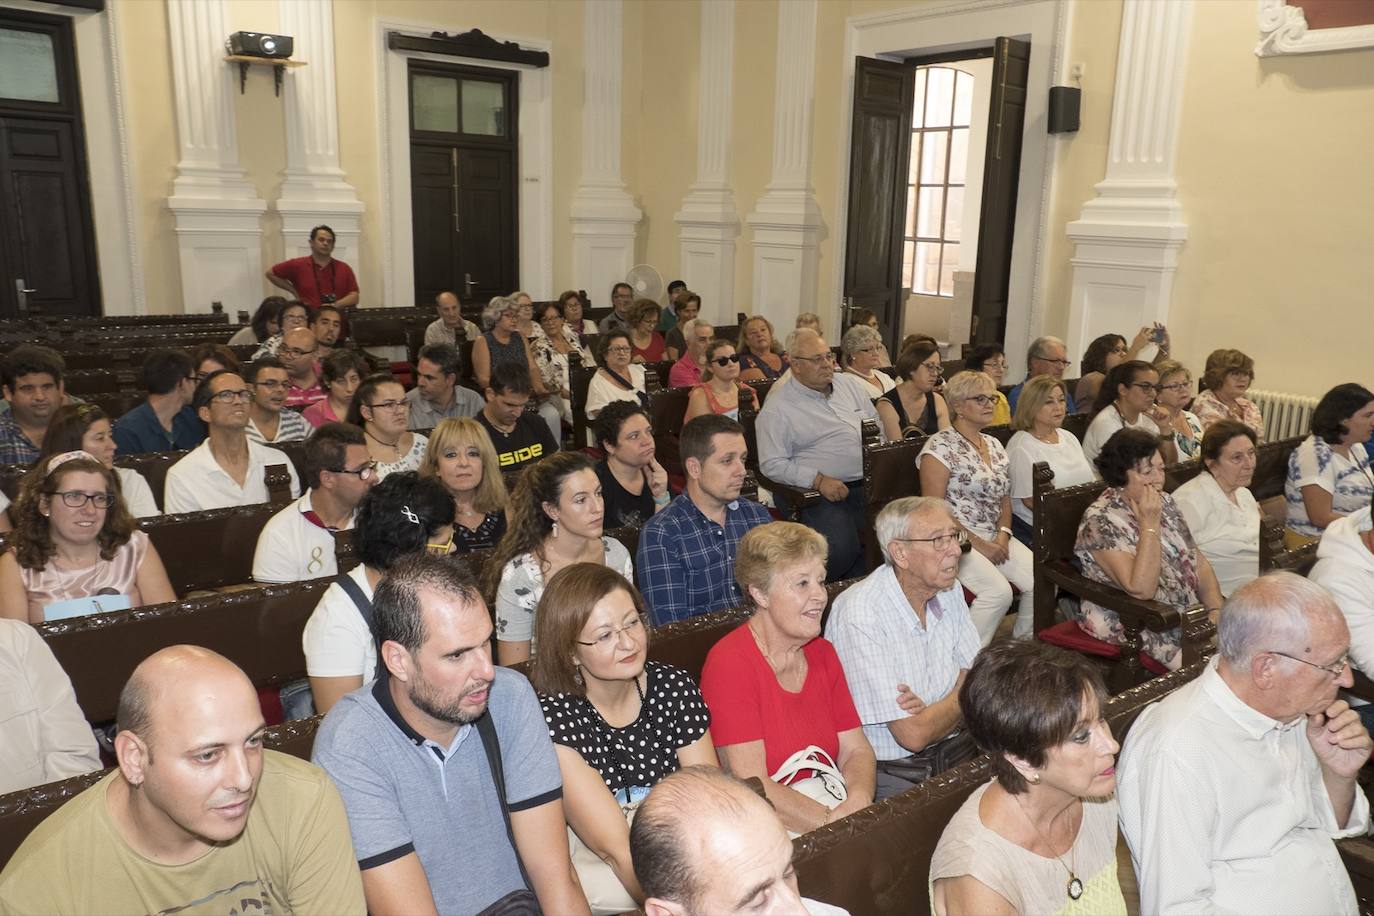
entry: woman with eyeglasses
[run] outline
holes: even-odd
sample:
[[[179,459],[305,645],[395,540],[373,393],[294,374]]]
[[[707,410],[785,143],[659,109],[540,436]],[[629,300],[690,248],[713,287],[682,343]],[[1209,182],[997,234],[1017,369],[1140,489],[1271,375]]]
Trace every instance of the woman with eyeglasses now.
[[[1256,403],[1244,396],[1253,383],[1255,371],[1254,360],[1241,351],[1233,349],[1218,349],[1208,355],[1202,379],[1204,389],[1193,401],[1192,409],[1202,423],[1204,429],[1220,419],[1233,419],[1244,423],[1255,431],[1257,437],[1262,443],[1264,435],[1264,420]]]
[[[1084,453],[1089,462],[1094,462],[1106,441],[1117,431],[1124,428],[1138,429],[1158,438],[1161,432],[1151,414],[1159,388],[1159,374],[1151,364],[1140,360],[1133,360],[1122,363],[1110,370],[1093,407],[1093,416],[1083,439]],[[1176,449],[1171,440],[1161,446],[1167,461],[1176,460]]]
[[[1102,335],[1092,341],[1084,352],[1080,365],[1082,374],[1074,392],[1074,399],[1077,404],[1086,406],[1093,404],[1109,372],[1122,363],[1136,359],[1139,353],[1150,343],[1157,343],[1161,357],[1169,352],[1169,339],[1167,329],[1161,324],[1141,327],[1129,345],[1123,335],[1112,333]]]
[[[637,589],[616,571],[597,563],[579,563],[564,568],[549,579],[537,612],[537,635],[541,650],[530,667],[530,680],[538,694],[563,776],[563,808],[568,827],[573,864],[593,914],[621,913],[634,909],[644,901],[630,859],[629,824],[639,803],[659,780],[688,765],[719,766],[709,732],[710,715],[695,681],[682,669],[646,659],[650,641],[643,600]]]
[[[380,481],[393,472],[418,470],[429,440],[423,435],[408,430],[409,407],[403,386],[387,373],[379,373],[368,377],[358,386],[345,421],[364,430],[370,457],[377,462],[377,476]]]
[[[329,422],[342,422],[347,415],[355,393],[360,385],[362,378],[369,373],[369,366],[360,354],[351,350],[337,349],[321,361],[320,378],[326,396],[310,405],[301,411],[302,417],[315,429]]]
[[[876,354],[877,366],[888,366],[893,365],[887,350],[881,339],[881,330],[878,316],[871,310],[867,308],[860,308],[853,311],[851,328],[855,326],[862,326],[867,327],[879,334],[879,345]],[[819,325],[816,329],[820,334]]]
[[[584,317],[584,305],[578,292],[574,290],[566,290],[559,297],[558,302],[563,311],[564,320],[569,331],[577,338],[579,346],[584,346],[584,336],[598,334],[595,322]]]
[[[998,426],[1010,424],[1012,415],[1008,399],[1000,389],[1003,385],[1007,368],[1005,352],[1001,346],[989,344],[976,347],[965,356],[964,367],[967,371],[983,372],[992,378],[997,389],[998,402],[995,406],[991,425]]]
[[[340,574],[322,595],[303,630],[302,643],[316,712],[327,713],[341,697],[374,678],[376,667],[376,643],[362,609],[370,610],[375,589],[388,570],[401,558],[424,551],[441,556],[453,552],[453,501],[439,479],[401,471],[376,484],[358,505],[354,523],[354,540],[360,562],[351,572]]]
[[[252,360],[256,360],[268,355],[275,356],[280,348],[285,334],[292,330],[309,327],[309,307],[304,303],[297,300],[287,301],[281,310],[278,331],[263,341],[260,347],[253,353]]]
[[[432,477],[439,480],[452,498],[454,505],[454,541],[459,553],[493,549],[506,531],[507,490],[501,474],[498,457],[489,436],[478,422],[470,418],[446,418],[432,431],[419,472],[422,477]]]
[[[657,329],[662,310],[658,303],[649,299],[638,299],[634,303],[630,316],[629,332],[633,351],[632,357],[635,363],[655,363],[663,360],[665,355],[666,342],[662,334]]]
[[[555,441],[562,441],[563,400],[546,386],[535,357],[531,343],[519,330],[520,305],[511,298],[497,296],[482,311],[482,320],[485,331],[474,343],[471,356],[474,377],[481,391],[491,387],[495,366],[507,363],[518,366],[521,371],[529,374],[531,390],[539,415],[549,427]]]
[[[1165,463],[1158,436],[1135,427],[1117,430],[1102,446],[1095,464],[1107,487],[1084,513],[1074,549],[1082,572],[1087,579],[1118,588],[1135,598],[1152,600],[1180,609],[1202,604],[1214,617],[1225,601],[1212,567],[1195,542],[1181,511],[1171,496],[1163,492]],[[1075,622],[1091,637],[1118,645],[1124,644],[1124,630],[1117,612],[1083,599]],[[1145,630],[1140,634],[1144,651],[1170,670],[1178,668],[1181,661],[1180,630],[1176,628],[1163,633]]]
[[[1184,409],[1192,399],[1192,383],[1190,374],[1186,367],[1174,360],[1166,360],[1155,364],[1159,376],[1159,387],[1156,404],[1152,412],[1152,418],[1160,429],[1162,435],[1169,438],[1176,449],[1178,460],[1186,460],[1198,457],[1203,437],[1204,428],[1199,418],[1191,411]]]
[[[115,473],[119,486],[120,495],[129,514],[135,518],[153,517],[161,514],[147,480],[137,471],[131,468],[121,468],[114,465],[117,448],[110,419],[99,406],[92,404],[65,404],[52,414],[39,458],[39,463],[63,452],[86,451]]]
[[[878,370],[881,360],[879,354],[883,346],[881,338],[877,331],[866,325],[854,325],[844,334],[841,343],[841,360],[843,371],[856,377],[865,385],[874,400],[895,388],[895,383],[891,377]]]
[[[1257,438],[1251,429],[1238,421],[1224,420],[1214,424],[1201,436],[1200,455],[1203,468],[1197,475],[1177,488],[1172,494],[1198,546],[1212,566],[1223,594],[1228,596],[1259,575],[1261,525],[1262,515],[1256,500],[1248,488],[1257,465]]]
[[[605,565],[631,580],[633,569],[629,551],[617,540],[604,534],[604,505],[599,478],[590,459],[582,452],[560,451],[525,469],[511,497],[508,529],[486,567],[487,593],[495,592],[496,643],[498,664],[509,666],[528,659],[535,653],[536,611],[547,581],[558,571],[573,564],[587,562]]]
[[[635,401],[647,408],[649,403],[644,366],[632,362],[633,350],[629,332],[623,329],[614,329],[600,335],[598,358],[601,366],[590,381],[583,413],[588,421],[594,420],[608,403],[618,400]],[[595,446],[595,436],[589,427],[587,444]]]
[[[691,392],[684,418],[684,423],[698,416],[709,414],[722,414],[738,421],[740,407],[753,407],[756,403],[753,389],[739,381],[741,372],[740,359],[732,341],[716,339],[709,344],[705,353],[706,362],[702,372],[702,382]]]
[[[747,382],[777,380],[788,369],[788,358],[776,338],[771,323],[763,316],[755,315],[747,319],[740,327],[740,335],[737,344],[737,351],[741,358],[741,381]]]
[[[175,601],[176,596],[157,551],[124,506],[116,473],[95,456],[83,451],[68,451],[42,459],[25,476],[12,512],[16,525],[10,548],[0,558],[0,615],[33,623]]]
[[[960,527],[967,533],[972,547],[959,561],[959,579],[976,596],[969,609],[983,645],[990,643],[1013,600],[1012,585],[1021,591],[1012,636],[1029,637],[1033,631],[1033,561],[1029,548],[1013,538],[1010,465],[1006,451],[995,437],[982,432],[989,425],[996,400],[996,389],[991,378],[984,373],[962,371],[946,384],[944,395],[953,416],[952,425],[929,438],[917,459],[922,495],[945,499]]]
[[[533,340],[533,353],[545,385],[549,391],[558,393],[560,412],[565,423],[572,424],[570,381],[570,368],[574,361],[581,366],[595,366],[596,362],[589,349],[584,346],[566,323],[563,308],[556,303],[546,303],[540,308],[539,321],[544,333]]]
[[[1006,448],[1010,465],[1013,536],[1029,548],[1033,542],[1033,466],[1037,463],[1047,463],[1053,475],[1053,487],[1062,488],[1094,481],[1095,475],[1076,436],[1061,427],[1067,414],[1067,389],[1061,380],[1049,375],[1039,375],[1024,383],[1012,424],[1016,431]]]
[[[948,427],[951,423],[948,405],[936,391],[941,382],[942,364],[938,349],[932,345],[922,342],[904,348],[897,359],[895,369],[899,382],[875,402],[879,420],[883,425],[888,441],[921,435],[928,436]]]

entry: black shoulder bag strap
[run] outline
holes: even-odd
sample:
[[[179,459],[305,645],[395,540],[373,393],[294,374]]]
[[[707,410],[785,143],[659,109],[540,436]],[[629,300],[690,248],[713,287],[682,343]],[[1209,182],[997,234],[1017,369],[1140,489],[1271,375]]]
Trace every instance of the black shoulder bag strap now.
[[[349,573],[341,573],[336,577],[335,581],[354,603],[375,641],[376,631],[372,609],[372,603]]]
[[[495,785],[498,800],[512,850],[515,855],[520,872],[527,888],[532,888],[532,884],[524,866],[514,836],[508,805],[499,741],[492,717],[489,710],[476,720],[476,726],[488,762],[490,774]]]

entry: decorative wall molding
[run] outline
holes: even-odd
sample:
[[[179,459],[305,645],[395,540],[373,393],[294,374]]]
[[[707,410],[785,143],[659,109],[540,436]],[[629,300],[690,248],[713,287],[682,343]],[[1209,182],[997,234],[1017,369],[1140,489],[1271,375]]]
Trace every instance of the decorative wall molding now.
[[[225,0],[198,0],[194,3],[167,0],[180,159],[168,207],[173,213],[179,248],[183,311],[210,311],[212,301],[221,301],[229,312],[256,307],[263,293],[260,215],[267,209],[239,164],[234,117],[233,74],[224,60],[223,42],[229,31]]]
[[[1172,284],[1179,251],[1189,231],[1173,178],[1193,0],[1124,0],[1106,175],[1096,187],[1096,198],[1085,203],[1080,218],[1067,226],[1067,235],[1074,241],[1073,282],[1066,340],[1071,357],[1084,351],[1087,343],[1102,333],[1168,319]]]
[[[819,243],[824,224],[810,181],[818,0],[794,0],[778,5],[778,37],[771,181],[746,221],[752,230],[753,254],[752,310],[769,318],[777,327],[791,327],[798,312],[816,310]]]
[[[437,31],[462,31],[463,23],[440,23],[378,18],[374,24],[379,122],[378,138],[382,193],[382,304],[400,306],[431,305],[414,302],[414,281],[407,60],[422,60],[493,67],[490,60],[470,60],[439,54],[389,49],[389,32],[426,37]],[[560,291],[553,287],[553,82],[550,68],[511,64],[502,68],[517,71],[519,84],[518,138],[519,176],[518,189],[520,286],[538,299],[551,299]],[[495,37],[500,41],[513,41],[526,48],[548,51],[552,43],[543,39],[508,35]]]
[[[734,322],[734,263],[740,223],[728,174],[727,162],[733,112],[734,30],[735,0],[703,0],[701,6],[697,175],[674,218],[679,227],[680,249],[679,274],[703,300],[703,316],[726,325]]]
[[[587,291],[594,304],[608,304],[611,284],[623,280],[634,263],[637,228],[642,216],[621,176],[622,0],[600,0],[584,3],[584,102],[582,174],[571,205],[574,285]]]
[[[1374,25],[1366,25],[1310,30],[1302,7],[1291,5],[1285,0],[1258,0],[1259,41],[1254,52],[1258,57],[1325,52],[1374,47]]]

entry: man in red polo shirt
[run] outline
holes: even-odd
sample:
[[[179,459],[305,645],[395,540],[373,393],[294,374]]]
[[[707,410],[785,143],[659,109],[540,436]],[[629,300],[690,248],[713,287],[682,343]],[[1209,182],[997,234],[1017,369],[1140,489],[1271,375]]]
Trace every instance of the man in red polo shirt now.
[[[310,237],[311,255],[287,260],[273,266],[265,275],[269,282],[308,304],[313,310],[323,304],[333,304],[343,310],[358,303],[359,297],[357,281],[349,265],[332,257],[335,240],[334,231],[327,224],[313,228]]]

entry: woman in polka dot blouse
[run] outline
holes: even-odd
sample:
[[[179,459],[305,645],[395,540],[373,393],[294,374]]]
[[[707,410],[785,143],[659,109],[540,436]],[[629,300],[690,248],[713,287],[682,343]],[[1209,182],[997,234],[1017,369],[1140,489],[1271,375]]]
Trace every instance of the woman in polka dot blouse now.
[[[697,686],[685,671],[647,659],[648,635],[643,598],[619,572],[599,563],[578,563],[560,570],[548,580],[534,617],[539,650],[530,669],[557,752],[564,785],[564,809],[569,826],[573,862],[593,913],[618,913],[637,908],[644,898],[634,876],[629,849],[629,823],[635,807],[660,779],[686,765],[719,765],[709,733],[710,716]]]

